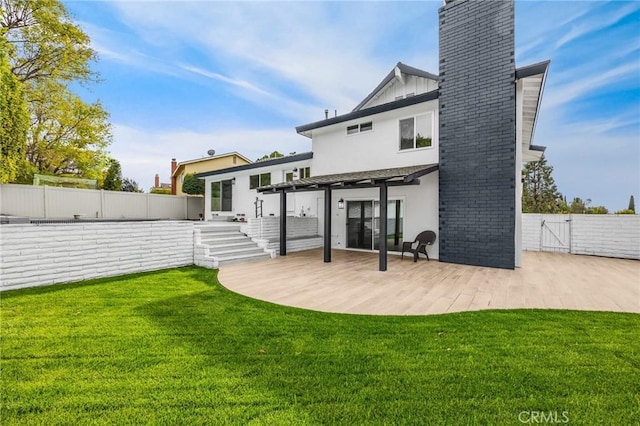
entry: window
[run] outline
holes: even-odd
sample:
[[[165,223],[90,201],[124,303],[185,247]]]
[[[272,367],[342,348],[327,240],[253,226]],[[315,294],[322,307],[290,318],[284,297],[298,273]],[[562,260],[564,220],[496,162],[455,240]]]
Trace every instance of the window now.
[[[354,125],[351,125],[347,127],[347,135],[355,134],[357,133],[371,131],[373,130],[373,124],[370,120],[369,122],[366,122]]]
[[[430,113],[399,120],[399,146],[400,150],[405,150],[432,147],[433,119],[433,113]]]
[[[310,167],[306,167],[304,168],[300,168],[299,171],[299,179],[307,178],[311,176],[310,171]]]
[[[232,190],[233,180],[222,180],[224,181],[211,182],[211,211],[217,212],[220,211],[232,211]]]
[[[271,184],[271,173],[261,173],[263,174],[255,175],[251,175],[250,178],[250,189],[254,189],[261,186],[266,186]]]
[[[285,173],[285,180],[286,182],[290,182],[294,180],[299,179],[307,178],[311,176],[310,171],[310,167],[306,167],[302,168],[296,168],[293,172],[289,172]],[[296,171],[297,173],[297,178],[296,175]]]

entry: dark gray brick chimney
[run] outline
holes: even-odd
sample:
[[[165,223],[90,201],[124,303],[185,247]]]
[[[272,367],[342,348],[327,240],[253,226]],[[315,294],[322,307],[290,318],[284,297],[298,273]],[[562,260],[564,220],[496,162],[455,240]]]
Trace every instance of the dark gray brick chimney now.
[[[516,146],[515,121],[514,0],[449,0],[439,11],[439,46],[440,56],[439,95],[440,132],[439,191],[439,253],[440,261],[511,269],[515,268],[515,178],[516,174],[515,153]]]

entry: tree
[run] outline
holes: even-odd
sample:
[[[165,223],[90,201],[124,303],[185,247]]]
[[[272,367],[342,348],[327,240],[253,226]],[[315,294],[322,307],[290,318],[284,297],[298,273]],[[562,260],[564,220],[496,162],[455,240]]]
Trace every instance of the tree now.
[[[121,191],[123,187],[123,180],[121,170],[121,166],[118,160],[114,159],[110,159],[110,163],[109,167],[106,172],[103,183],[102,188],[106,190],[117,191]]]
[[[156,188],[154,187],[150,189],[150,193],[153,194],[167,195],[171,195],[171,189],[169,188]]]
[[[122,181],[121,190],[124,192],[134,192],[139,193],[143,192],[139,187],[136,181],[132,179],[128,178],[125,177]]]
[[[589,214],[607,214],[609,213],[608,209],[604,206],[596,206],[592,207],[587,207],[586,213]]]
[[[204,180],[196,178],[194,174],[187,174],[184,178],[182,186],[182,192],[187,194],[194,195],[204,195],[205,191],[205,184]]]
[[[273,151],[272,153],[268,155],[264,155],[263,157],[257,159],[257,161],[261,161],[270,159],[284,157],[284,154],[281,153],[277,151]]]
[[[634,197],[632,194],[630,197],[628,206],[627,210],[629,210],[635,213],[635,204]]]
[[[0,166],[0,183],[12,182],[16,180],[20,171],[24,166],[24,159],[27,141],[27,134],[29,123],[29,117],[23,91],[22,83],[15,77],[11,71],[6,51],[6,41],[0,37]]]
[[[545,157],[543,156],[540,161],[527,163],[522,172],[523,182],[522,211],[525,213],[554,213],[559,212],[562,199],[561,195],[558,191],[552,176],[553,167],[548,165]]]
[[[27,137],[26,158],[28,164],[19,174],[17,181],[29,182],[34,172],[43,174],[62,175],[102,180],[104,169],[109,165],[105,149],[111,141],[111,131],[107,113],[99,102],[87,103],[68,89],[71,83],[86,84],[97,79],[97,74],[91,70],[90,65],[96,58],[95,52],[91,49],[89,37],[72,21],[60,0],[0,0],[0,31],[6,43],[6,50],[11,71],[22,84],[31,122]]]
[[[577,197],[576,196],[570,204],[570,213],[579,214],[583,214],[587,212],[587,205],[592,201],[588,198],[585,203],[581,198]]]

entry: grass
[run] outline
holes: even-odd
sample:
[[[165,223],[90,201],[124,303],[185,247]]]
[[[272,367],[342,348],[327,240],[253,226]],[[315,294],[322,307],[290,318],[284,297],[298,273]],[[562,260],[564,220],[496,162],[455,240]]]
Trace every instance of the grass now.
[[[278,306],[233,294],[217,284],[216,271],[192,267],[1,294],[2,367],[0,421],[3,425],[56,424],[435,424],[519,424],[537,412],[576,424],[640,424],[640,316],[632,314],[534,310],[473,312],[421,317],[381,317],[327,314]]]

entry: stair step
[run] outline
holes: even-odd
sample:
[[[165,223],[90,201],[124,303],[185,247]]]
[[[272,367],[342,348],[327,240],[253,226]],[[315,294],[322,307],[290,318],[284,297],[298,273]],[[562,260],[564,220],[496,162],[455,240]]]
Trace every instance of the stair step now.
[[[238,225],[213,226],[208,226],[204,225],[202,226],[196,226],[195,228],[200,230],[202,234],[203,233],[223,232],[227,232],[240,231],[240,226]]]
[[[257,260],[268,259],[271,257],[270,254],[262,252],[264,253],[258,253],[246,255],[229,256],[219,257],[218,259],[219,265],[223,265],[232,263],[248,261],[253,260]]]
[[[207,245],[212,248],[210,249],[219,250],[229,249],[244,248],[242,247],[247,248],[251,247],[252,248],[258,246],[253,241],[247,240],[249,241],[223,244],[208,244],[204,243],[202,244]]]
[[[201,239],[202,244],[217,245],[228,243],[243,242],[248,242],[252,240],[244,235],[238,235],[238,236],[219,238],[213,238]]]
[[[223,231],[219,232],[208,232],[200,233],[201,238],[221,238],[242,236],[245,237],[246,235],[239,231]]]
[[[265,252],[262,248],[254,246],[250,246],[241,248],[228,249],[226,248],[222,250],[215,249],[211,248],[209,252],[210,256],[220,257],[240,255],[249,254],[253,254],[258,253],[265,254]]]

